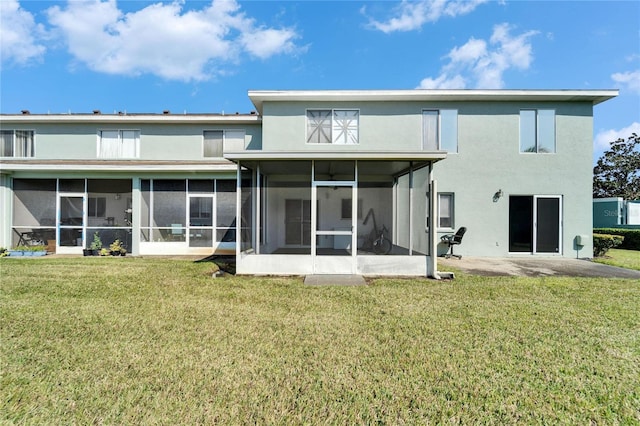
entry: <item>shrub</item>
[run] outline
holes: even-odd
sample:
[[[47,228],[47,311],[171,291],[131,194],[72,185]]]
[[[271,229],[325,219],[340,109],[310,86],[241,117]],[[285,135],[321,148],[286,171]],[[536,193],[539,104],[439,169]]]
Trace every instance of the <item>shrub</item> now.
[[[622,244],[618,248],[622,249],[633,250],[640,250],[640,229],[618,228],[598,228],[594,230],[594,234],[602,234],[615,235],[624,237]]]
[[[624,237],[618,235],[598,234],[593,234],[594,257],[601,257],[605,255],[609,249],[618,247],[623,243]]]

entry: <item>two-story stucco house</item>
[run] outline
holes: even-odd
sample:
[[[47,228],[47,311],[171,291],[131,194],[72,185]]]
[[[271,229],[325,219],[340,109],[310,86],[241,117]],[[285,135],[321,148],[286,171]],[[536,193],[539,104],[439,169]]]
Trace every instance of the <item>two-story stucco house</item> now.
[[[239,274],[323,274],[420,275],[437,276],[437,255],[446,250],[439,238],[463,226],[469,229],[457,251],[465,255],[491,256],[542,255],[590,257],[592,253],[591,233],[592,131],[594,105],[616,96],[616,90],[397,90],[391,91],[249,91],[249,97],[258,111],[247,115],[193,114],[101,114],[6,114],[0,116],[1,155],[0,188],[1,211],[0,246],[43,241],[60,253],[81,253],[97,232],[104,244],[120,238],[134,255],[235,253]],[[379,244],[381,234],[387,242]]]

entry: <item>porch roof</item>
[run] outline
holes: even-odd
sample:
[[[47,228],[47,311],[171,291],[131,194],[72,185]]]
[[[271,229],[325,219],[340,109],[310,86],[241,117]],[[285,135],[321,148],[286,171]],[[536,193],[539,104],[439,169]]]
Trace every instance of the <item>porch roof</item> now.
[[[225,152],[223,157],[234,162],[249,161],[276,161],[289,160],[293,161],[308,160],[358,160],[381,161],[401,161],[434,162],[445,159],[448,154],[444,151],[274,151],[248,150],[246,151]]]

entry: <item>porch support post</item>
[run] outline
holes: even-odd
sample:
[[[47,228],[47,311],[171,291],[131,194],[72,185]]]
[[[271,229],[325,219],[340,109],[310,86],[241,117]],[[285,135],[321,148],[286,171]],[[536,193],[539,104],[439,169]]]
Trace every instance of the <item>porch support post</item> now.
[[[11,242],[13,219],[12,211],[13,201],[13,187],[12,178],[6,174],[0,173],[0,246],[10,248],[14,245]]]
[[[141,187],[141,181],[140,177],[132,177],[132,200],[131,225],[132,231],[131,246],[130,250],[132,255],[140,255],[141,215],[142,198]]]
[[[235,237],[236,243],[235,245],[236,249],[236,262],[238,263],[240,258],[241,248],[241,164],[239,160],[237,164],[236,177],[236,239]]]
[[[429,206],[429,222],[428,220],[430,243],[430,250],[429,263],[427,266],[429,276],[440,280],[437,267],[437,255],[438,257],[437,248],[438,240],[437,227],[438,221],[437,217],[438,207],[437,181],[433,179],[432,168],[431,164],[429,174],[430,184],[429,195],[430,199]]]
[[[413,166],[413,162],[410,162],[409,169],[409,219],[409,255],[412,256],[413,240],[413,224],[414,226],[413,219],[414,219],[413,214],[413,191],[414,185]]]
[[[317,219],[317,189],[315,179],[315,160],[312,160],[311,165],[312,166],[311,171],[312,186],[311,187],[311,254],[313,271],[315,274],[316,241]]]
[[[351,242],[352,258],[352,274],[357,274],[357,237],[358,225],[357,221],[358,201],[358,183],[359,179],[358,172],[358,163],[357,159],[354,163],[354,176],[355,182],[352,189],[352,206],[351,210],[352,214],[352,224],[351,228],[352,236]]]
[[[261,235],[261,226],[260,228],[261,218],[261,182],[260,163],[258,162],[256,169],[256,190],[255,223],[256,236],[255,241],[255,253],[260,255]]]

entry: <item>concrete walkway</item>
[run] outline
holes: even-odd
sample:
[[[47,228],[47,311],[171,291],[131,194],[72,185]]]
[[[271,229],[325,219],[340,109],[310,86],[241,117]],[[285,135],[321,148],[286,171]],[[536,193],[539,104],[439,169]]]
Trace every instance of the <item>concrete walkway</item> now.
[[[527,276],[531,277],[550,276],[592,277],[607,278],[621,278],[640,279],[640,271],[632,270],[596,263],[589,260],[554,257],[514,257],[504,258],[470,257],[465,256],[461,259],[450,259],[438,258],[438,271],[445,271],[456,270],[474,275],[489,276]]]
[[[360,275],[307,275],[304,280],[304,284],[314,286],[353,286],[366,285],[364,278]]]

